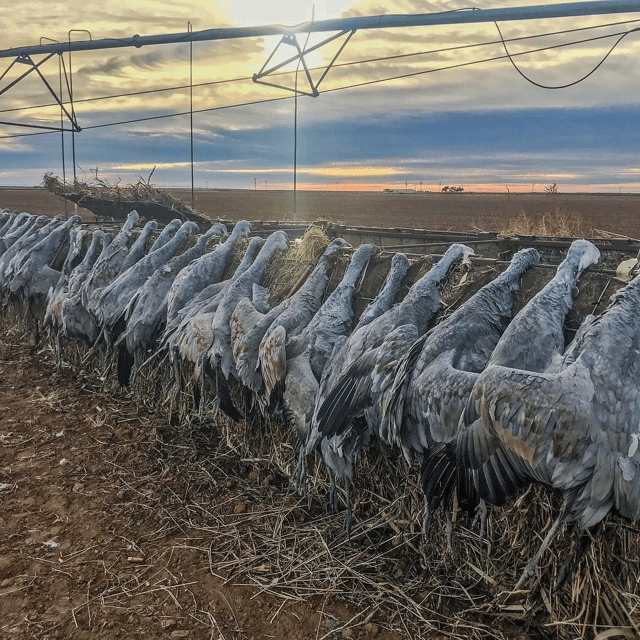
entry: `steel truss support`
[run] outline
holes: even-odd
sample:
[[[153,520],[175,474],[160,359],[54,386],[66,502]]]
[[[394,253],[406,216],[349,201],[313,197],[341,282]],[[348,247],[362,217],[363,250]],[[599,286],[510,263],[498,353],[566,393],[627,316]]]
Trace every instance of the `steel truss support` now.
[[[284,35],[258,73],[253,75],[253,82],[290,91],[295,93],[312,97],[318,97],[319,93],[318,88],[344,49],[356,30],[351,30],[344,30],[327,38],[321,42],[309,48],[301,49],[295,34],[288,34]],[[329,64],[325,69],[320,78],[315,83],[307,65],[304,56],[345,35],[347,35]],[[302,64],[310,91],[304,91],[286,86],[264,81],[263,79],[290,64],[298,61]],[[267,68],[281,44],[287,44],[292,46],[297,50],[297,54],[271,67]]]
[[[36,63],[32,59],[30,55],[26,54],[17,56],[0,76],[0,83],[16,64],[28,65],[28,69],[4,87],[0,89],[0,97],[13,87],[32,73],[36,72],[64,114],[71,124],[71,130],[75,132],[81,131],[81,127],[78,124],[71,100],[71,112],[66,108],[62,99],[62,95],[59,96],[45,77],[39,68],[56,54],[55,53],[50,53]],[[56,127],[26,123],[0,121],[2,125],[16,126],[57,131],[63,130],[62,127]],[[62,66],[67,87],[70,93],[69,77],[62,61]]]

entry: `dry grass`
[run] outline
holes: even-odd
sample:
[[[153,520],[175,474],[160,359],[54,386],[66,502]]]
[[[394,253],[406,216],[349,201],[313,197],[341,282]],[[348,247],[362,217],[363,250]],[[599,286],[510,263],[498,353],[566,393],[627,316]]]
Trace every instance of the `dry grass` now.
[[[276,255],[272,260],[263,284],[271,290],[271,304],[276,304],[287,297],[291,296],[304,282],[313,269],[329,242],[329,238],[321,227],[312,224],[300,239],[293,242],[288,252]]]
[[[497,231],[499,235],[506,237],[527,236],[556,237],[599,237],[601,233],[585,224],[579,213],[567,209],[560,204],[554,202],[547,210],[536,213],[527,213],[523,209],[510,217],[495,218],[493,225],[493,230]],[[476,225],[476,230],[483,231],[480,227]]]
[[[93,183],[88,183],[77,180],[73,183],[63,184],[59,177],[49,173],[44,173],[43,184],[46,189],[55,195],[63,197],[71,195],[76,196],[87,196],[119,202],[148,202],[162,205],[178,214],[193,215],[195,211],[182,201],[159,189],[150,183],[151,174],[147,181],[140,179],[137,183],[124,185],[117,183],[111,183],[98,177],[96,168],[95,177]]]
[[[555,589],[567,560],[575,555],[580,538],[572,528],[566,526],[542,562],[540,574],[520,593],[509,592],[559,510],[559,497],[541,489],[532,488],[507,508],[494,511],[489,517],[488,545],[479,538],[478,531],[463,514],[458,513],[454,527],[454,550],[447,550],[443,519],[436,515],[427,543],[421,536],[422,500],[417,466],[409,467],[399,455],[374,449],[362,457],[352,495],[356,520],[349,540],[344,531],[343,514],[326,512],[327,478],[322,464],[311,465],[308,497],[297,496],[289,481],[296,463],[290,427],[251,415],[244,423],[233,423],[213,412],[202,416],[176,420],[161,434],[157,451],[165,463],[177,468],[202,490],[191,495],[192,504],[175,504],[175,509],[193,516],[166,514],[174,524],[215,538],[216,546],[203,548],[211,566],[235,584],[248,585],[288,601],[302,601],[313,596],[339,596],[359,606],[363,615],[351,623],[357,627],[374,617],[414,638],[431,638],[436,631],[456,638],[512,638],[515,629],[561,638],[593,638],[614,627],[633,634],[640,621],[637,610],[640,594],[637,577],[640,566],[640,531],[617,518],[609,517],[595,536],[585,557],[565,584]],[[210,504],[210,487],[227,482],[232,489],[225,504]],[[243,395],[236,395],[237,406],[242,406]],[[211,515],[208,521],[199,516],[205,511]]]
[[[244,584],[288,601],[304,601],[312,596],[339,597],[352,601],[361,613],[338,628],[363,625],[374,617],[411,638],[432,638],[437,632],[452,638],[506,638],[529,633],[541,637],[605,639],[617,628],[620,636],[640,635],[640,530],[611,515],[593,535],[591,546],[565,584],[558,584],[567,560],[574,556],[579,540],[577,533],[566,527],[544,559],[540,572],[522,592],[509,592],[558,512],[558,496],[533,487],[506,508],[490,514],[487,547],[465,515],[456,514],[454,550],[447,549],[442,518],[436,516],[427,542],[422,539],[420,528],[423,506],[417,466],[409,467],[397,453],[373,449],[361,458],[352,496],[356,521],[350,539],[344,534],[343,515],[326,512],[327,477],[321,464],[311,465],[308,497],[297,496],[290,482],[296,462],[291,427],[259,417],[240,390],[234,399],[248,418],[237,424],[210,410],[199,416],[191,412],[191,392],[187,380],[177,404],[167,406],[165,385],[172,373],[165,364],[140,376],[131,392],[118,391],[112,371],[113,359],[106,354],[81,366],[80,373],[114,399],[112,415],[119,401],[132,401],[166,417],[166,426],[157,433],[157,447],[150,453],[156,464],[157,482],[173,482],[171,468],[197,489],[184,498],[153,506],[161,509],[162,531],[194,531],[216,543],[199,547],[212,572],[219,572],[235,584]],[[287,254],[276,257],[270,266],[268,285],[280,297],[292,292],[329,240],[313,227]],[[570,229],[559,211],[544,222],[546,232]],[[211,500],[211,488],[227,487],[223,499]],[[83,348],[75,348],[67,357],[81,363]]]

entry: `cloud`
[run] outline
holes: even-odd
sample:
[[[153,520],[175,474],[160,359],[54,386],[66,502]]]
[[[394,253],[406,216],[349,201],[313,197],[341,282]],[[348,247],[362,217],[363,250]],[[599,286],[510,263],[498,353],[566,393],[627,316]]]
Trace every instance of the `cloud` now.
[[[590,79],[564,91],[546,91],[525,81],[505,59],[447,70],[440,69],[505,54],[500,44],[454,50],[450,48],[497,40],[495,25],[456,25],[356,32],[337,62],[375,61],[331,68],[316,99],[302,98],[298,101],[298,155],[300,172],[311,185],[346,180],[364,184],[387,180],[507,183],[562,180],[572,183],[612,184],[637,181],[637,118],[639,70],[635,63],[640,47],[640,35],[629,36]],[[81,101],[108,95],[181,86],[189,82],[189,46],[181,44],[76,53],[72,54],[75,106],[83,131],[75,138],[78,163],[136,179],[136,172],[157,168],[158,179],[184,183],[189,172],[190,116],[161,117],[189,111],[189,91],[185,88],[105,100]],[[193,87],[194,110],[194,121],[196,168],[201,177],[217,175],[229,185],[245,183],[249,174],[260,172],[284,183],[290,182],[293,150],[293,100],[229,107],[284,96],[286,92],[244,80]],[[185,31],[189,19],[195,30],[242,24],[262,18],[266,22],[284,22],[298,14],[309,17],[312,2],[271,5],[240,0],[231,5],[201,0],[187,6],[179,0],[151,1],[144,6],[132,0],[122,0],[117,6],[86,0],[81,16],[39,0],[25,8],[15,3],[0,7],[0,20],[13,46],[37,42],[41,35],[67,40],[69,26],[90,29],[93,39]],[[260,69],[280,39],[276,37],[194,43],[193,75],[195,84],[249,77]],[[576,80],[593,68],[610,47],[612,39],[515,57],[517,64],[537,82],[554,85]],[[0,139],[0,150],[13,169],[1,181],[41,180],[42,172],[60,166],[59,134],[34,138]],[[317,19],[350,15],[425,13],[465,8],[465,3],[412,0],[327,0],[317,7]],[[627,19],[627,15],[592,18],[501,23],[505,39]],[[52,100],[41,80],[34,75],[2,96],[1,109],[46,104]],[[0,115],[0,119],[59,125],[59,108],[39,108]],[[508,46],[513,53],[604,32],[600,30],[511,42]],[[327,64],[341,43],[337,41],[309,57],[312,64]],[[56,58],[41,68],[53,86],[59,86]],[[159,119],[101,128],[91,128],[143,118]],[[275,82],[293,86],[294,75],[274,78]],[[29,130],[2,127],[0,135]],[[483,8],[505,6],[496,0],[483,3]],[[277,55],[288,56],[293,50],[282,46]],[[514,0],[510,5],[526,6],[530,0]],[[347,87],[379,80],[385,81],[358,88]],[[330,34],[317,34],[308,41],[314,43]],[[76,32],[72,39],[86,39],[86,33]],[[629,28],[617,25],[606,32]]]

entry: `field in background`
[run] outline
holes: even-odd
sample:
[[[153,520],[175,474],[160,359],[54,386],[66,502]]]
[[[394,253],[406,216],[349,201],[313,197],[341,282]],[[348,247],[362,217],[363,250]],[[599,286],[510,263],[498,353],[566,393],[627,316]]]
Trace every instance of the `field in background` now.
[[[296,206],[298,220],[313,221],[323,219],[354,225],[460,231],[481,230],[515,234],[540,233],[547,229],[560,235],[568,231],[570,235],[593,236],[602,231],[640,239],[640,194],[560,194],[553,196],[542,193],[522,194],[487,194],[473,193],[451,194],[435,193],[413,194],[388,194],[372,192],[298,192]],[[195,208],[213,218],[263,220],[293,220],[293,193],[289,191],[195,190]],[[65,201],[41,189],[22,189],[0,188],[0,208],[19,209],[38,214],[65,213]],[[190,204],[191,192],[187,189],[167,189],[168,192]],[[72,204],[66,202],[66,212],[70,214],[75,212]],[[78,212],[92,219],[90,212],[78,209]]]
[[[0,543],[5,552],[0,561],[0,637],[110,640],[125,636],[134,640],[153,638],[318,640],[338,637],[356,640],[444,640],[449,637],[485,638],[554,637],[556,621],[549,625],[539,601],[531,611],[518,600],[494,606],[493,598],[506,574],[485,560],[484,544],[430,561],[429,574],[419,572],[418,525],[395,502],[365,521],[352,541],[344,541],[342,513],[328,514],[298,495],[266,452],[270,441],[263,436],[273,425],[253,430],[264,445],[257,456],[232,443],[225,449],[215,443],[232,441],[230,427],[205,428],[196,420],[168,419],[143,401],[144,395],[113,391],[105,384],[105,361],[80,364],[83,352],[68,348],[69,364],[57,371],[50,351],[5,311],[0,342],[0,375],[5,387],[0,416],[0,492],[4,508],[0,518]],[[637,210],[640,197],[627,195],[457,194],[307,193],[298,194],[299,218],[312,221],[322,218],[357,225],[454,230],[496,230],[502,233],[553,232],[592,235],[596,229],[640,238]],[[196,208],[216,219],[291,220],[291,192],[197,191]],[[0,207],[49,214],[75,212],[75,207],[41,189],[0,189]],[[611,589],[602,589],[612,570],[602,568],[606,544],[599,543],[575,580],[583,586],[574,603],[610,598]],[[612,277],[593,273],[580,286],[583,304],[574,304],[574,312],[593,313],[610,298]],[[557,506],[545,503],[534,519],[523,510],[529,498],[523,498],[513,509],[519,540],[532,540]],[[638,556],[632,528],[623,554],[632,580]],[[500,540],[509,516],[490,521],[490,536]],[[379,493],[375,487],[360,494],[359,514],[366,513],[368,496]],[[406,496],[418,486],[411,477],[397,490]],[[161,373],[151,373],[149,385],[160,390]],[[444,540],[442,524],[433,530],[434,540]],[[522,299],[534,290],[531,280],[522,287]],[[601,615],[585,606],[584,620]],[[172,191],[189,203],[190,191]],[[559,554],[568,548],[569,528]],[[354,593],[367,599],[354,605]],[[347,581],[355,586],[346,593],[342,590]],[[451,301],[461,295],[451,288]],[[542,269],[534,278],[549,277]]]

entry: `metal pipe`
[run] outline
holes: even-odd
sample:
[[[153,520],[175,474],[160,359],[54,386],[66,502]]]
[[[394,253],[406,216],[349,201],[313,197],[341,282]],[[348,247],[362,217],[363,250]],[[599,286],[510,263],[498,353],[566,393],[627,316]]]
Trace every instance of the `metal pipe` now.
[[[458,24],[498,22],[608,14],[640,12],[637,0],[593,0],[586,2],[576,2],[551,5],[538,5],[510,8],[450,11],[427,14],[393,15],[381,15],[307,22],[292,26],[272,25],[241,28],[220,28],[192,32],[145,36],[135,35],[128,38],[109,38],[94,40],[44,44],[18,47],[0,50],[0,58],[24,56],[40,54],[107,49],[188,42],[207,41],[317,32]]]

